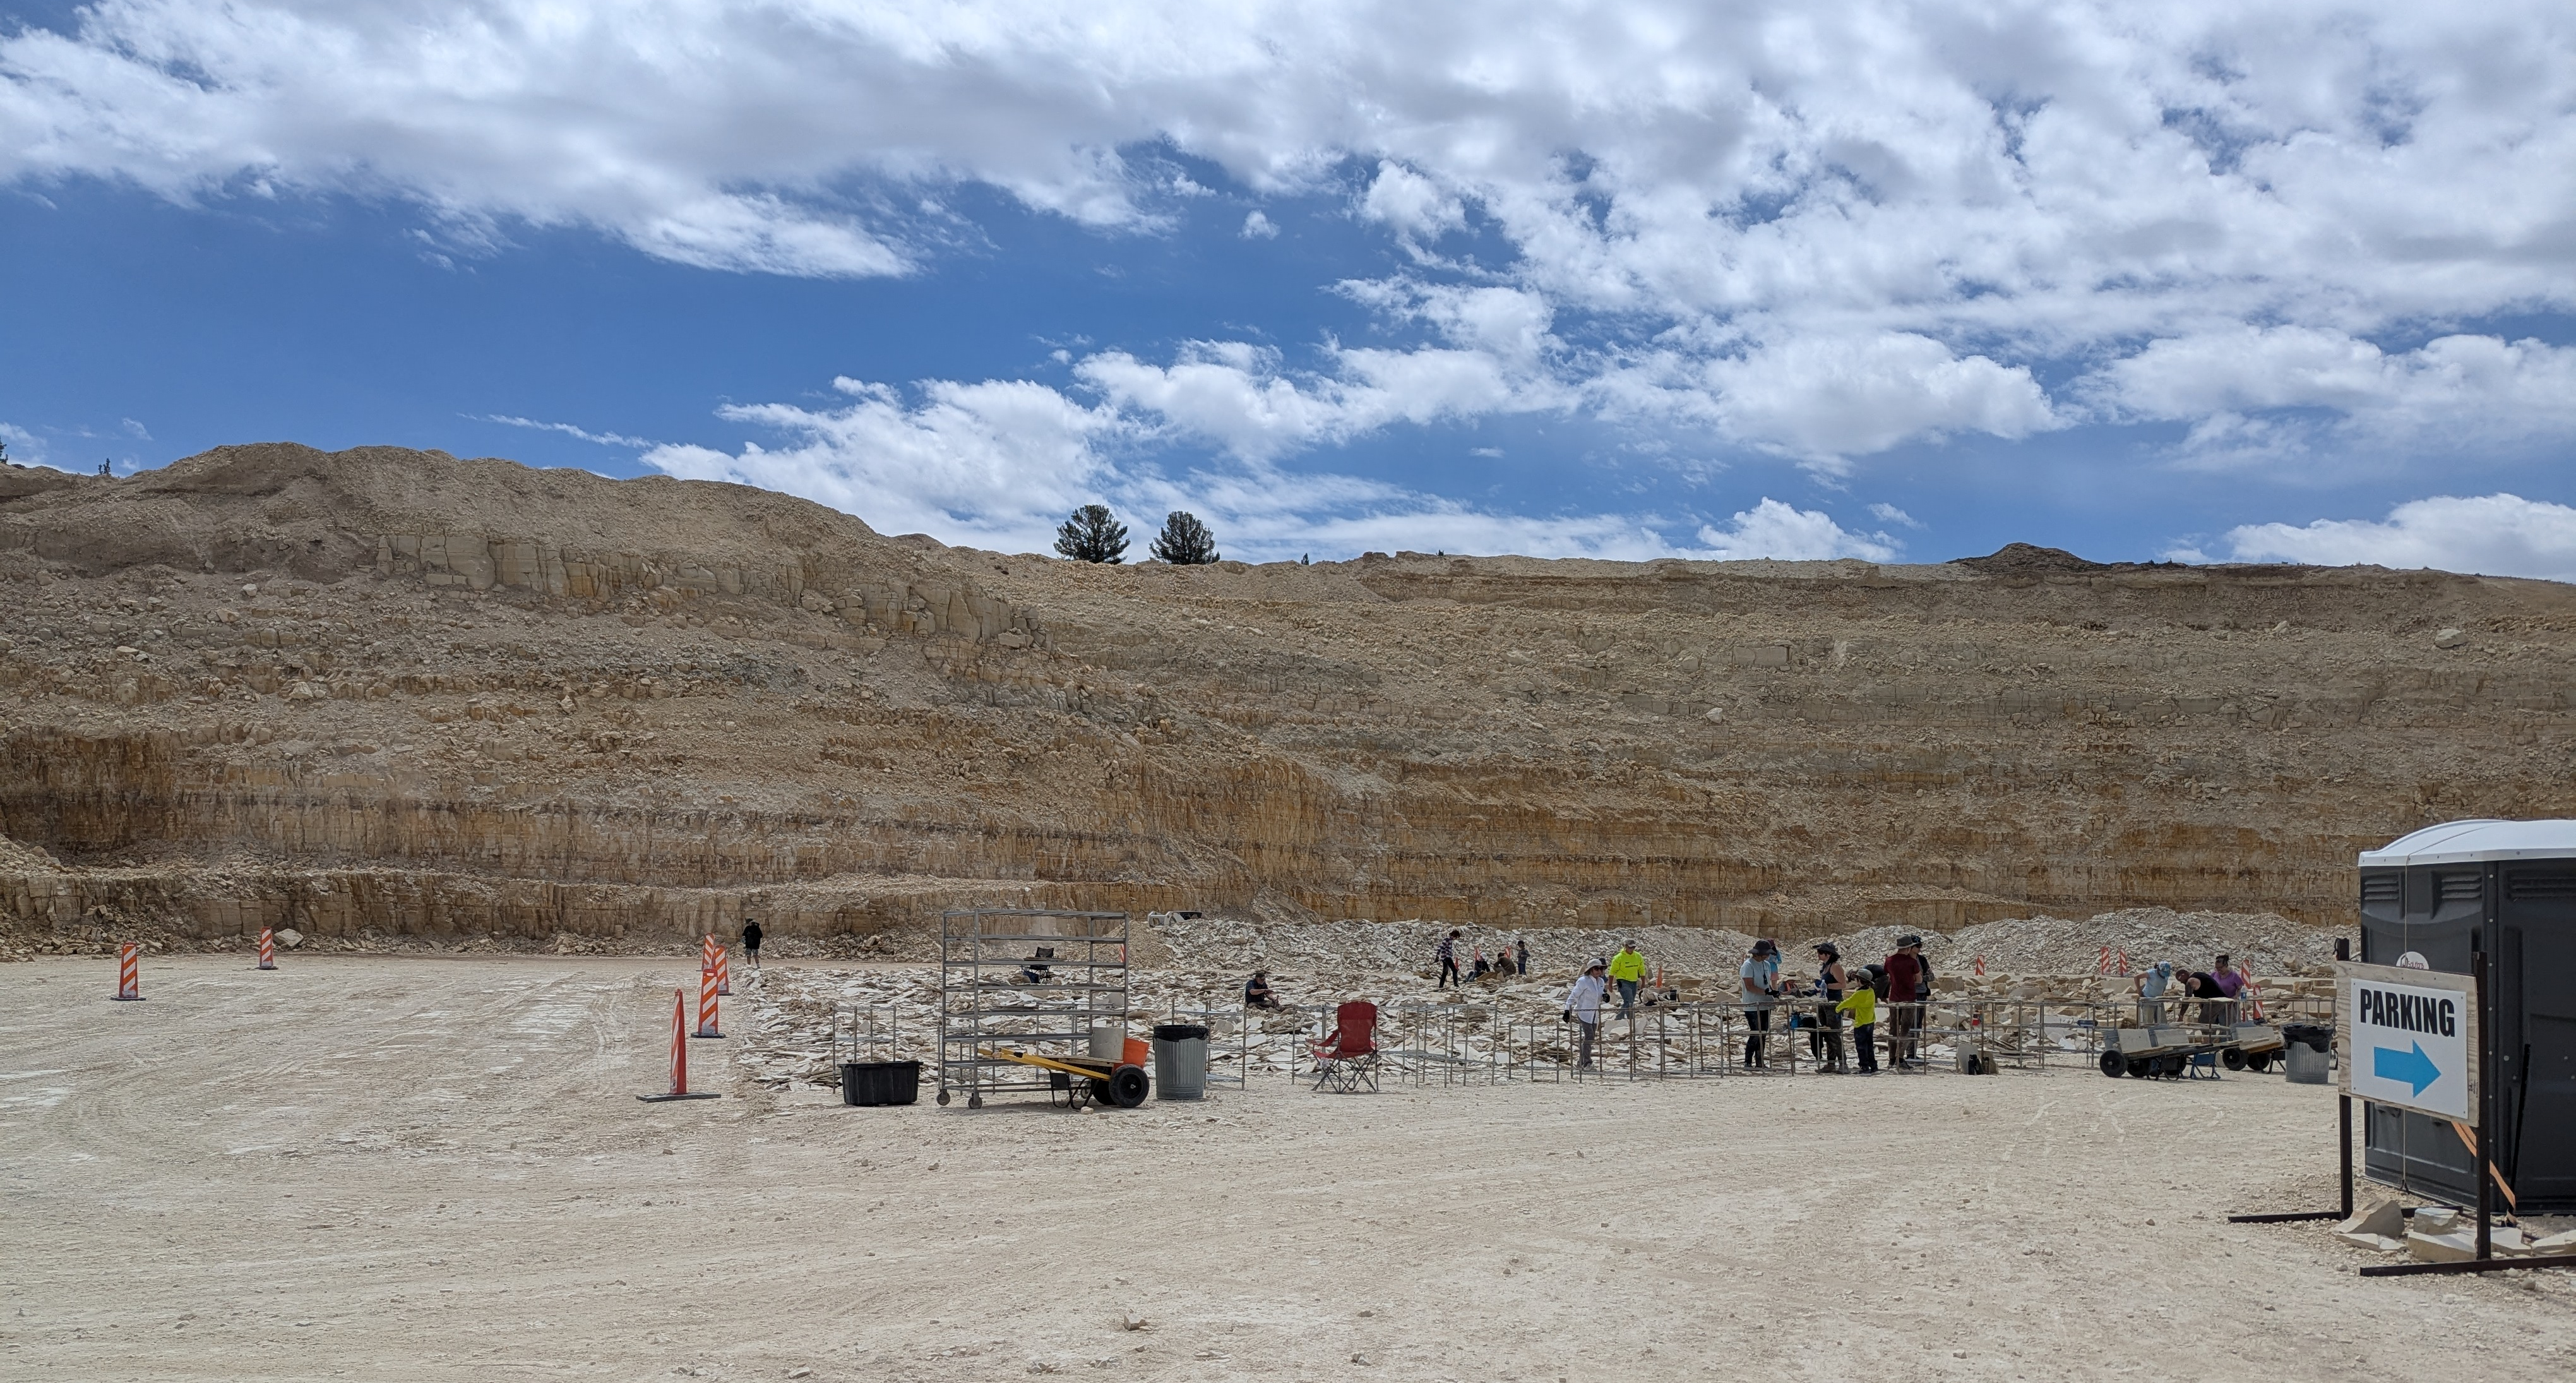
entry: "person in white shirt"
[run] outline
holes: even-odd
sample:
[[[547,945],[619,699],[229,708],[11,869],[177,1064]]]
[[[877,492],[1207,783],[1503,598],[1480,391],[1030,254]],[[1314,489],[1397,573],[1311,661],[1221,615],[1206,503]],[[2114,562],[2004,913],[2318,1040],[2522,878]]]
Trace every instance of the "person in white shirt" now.
[[[1607,991],[1605,962],[1595,961],[1574,984],[1566,1000],[1566,1014],[1579,1024],[1578,1070],[1591,1067],[1593,1049]]]

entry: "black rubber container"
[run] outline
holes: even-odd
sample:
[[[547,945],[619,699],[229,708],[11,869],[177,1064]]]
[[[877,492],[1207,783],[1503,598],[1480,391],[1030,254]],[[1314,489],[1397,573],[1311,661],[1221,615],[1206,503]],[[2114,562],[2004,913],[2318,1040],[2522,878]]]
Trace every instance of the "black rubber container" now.
[[[850,1106],[910,1105],[917,1102],[922,1062],[917,1061],[842,1063],[839,1068],[843,1103]]]

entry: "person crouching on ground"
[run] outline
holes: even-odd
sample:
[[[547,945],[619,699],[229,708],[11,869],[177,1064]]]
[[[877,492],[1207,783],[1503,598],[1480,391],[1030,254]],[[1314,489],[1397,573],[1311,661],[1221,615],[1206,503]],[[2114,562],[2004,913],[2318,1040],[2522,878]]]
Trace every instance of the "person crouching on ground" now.
[[[1767,1068],[1766,1039],[1777,994],[1777,953],[1775,944],[1766,938],[1755,941],[1740,971],[1740,998],[1748,1029],[1745,1053],[1741,1064],[1748,1068]]]
[[[758,971],[760,963],[760,948],[764,931],[755,919],[746,917],[740,935],[741,942],[754,971]]]
[[[1623,943],[1622,948],[1611,958],[1607,971],[1609,978],[1616,982],[1620,998],[1619,1016],[1625,1018],[1632,1014],[1638,989],[1646,974],[1646,961],[1631,940]]]
[[[1434,990],[1445,988],[1454,983],[1463,988],[1464,981],[1455,957],[1455,942],[1463,936],[1461,930],[1453,929],[1436,945],[1435,955],[1440,971],[1439,980]]]
[[[1245,986],[1243,998],[1247,1008],[1278,1009],[1280,1005],[1269,982],[1266,969],[1256,970]]]
[[[1473,949],[1473,961],[1471,978],[1481,981],[1491,974],[1493,968],[1481,947],[1479,946]]]
[[[1566,1000],[1565,1015],[1579,1025],[1579,1036],[1577,1070],[1591,1067],[1595,1041],[1607,990],[1604,974],[1607,965],[1596,960],[1574,984]]]
[[[1839,1014],[1849,1014],[1853,1023],[1853,1040],[1860,1074],[1876,1074],[1878,1070],[1874,1042],[1877,1008],[1876,995],[1872,986],[1865,982],[1848,985],[1849,992],[1834,1006]]]

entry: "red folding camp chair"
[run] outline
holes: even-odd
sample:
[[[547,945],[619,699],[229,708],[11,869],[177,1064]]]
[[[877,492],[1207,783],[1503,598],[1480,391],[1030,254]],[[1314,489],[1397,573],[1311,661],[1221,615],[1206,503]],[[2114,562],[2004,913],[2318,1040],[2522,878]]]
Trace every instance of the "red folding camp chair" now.
[[[1350,1001],[1337,1006],[1333,1031],[1309,1049],[1316,1063],[1315,1090],[1331,1089],[1341,1093],[1355,1093],[1362,1089],[1377,1092],[1379,1056],[1375,1042],[1378,1009],[1372,1002]]]

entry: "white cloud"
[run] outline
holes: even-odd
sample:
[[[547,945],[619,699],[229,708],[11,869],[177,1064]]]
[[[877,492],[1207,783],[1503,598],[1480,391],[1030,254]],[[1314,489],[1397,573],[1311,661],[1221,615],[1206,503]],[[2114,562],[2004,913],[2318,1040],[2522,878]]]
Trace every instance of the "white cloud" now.
[[[803,496],[856,515],[881,532],[924,531],[949,542],[1012,551],[1048,551],[1056,523],[1081,503],[1107,502],[1135,527],[1182,508],[1212,524],[1227,555],[1249,560],[1403,550],[1640,560],[1673,557],[1891,560],[1900,546],[1886,535],[1848,532],[1827,515],[1766,499],[1722,525],[1702,525],[1697,547],[1674,543],[1654,514],[1591,513],[1539,516],[1499,513],[1349,474],[1286,471],[1255,455],[1170,476],[1143,457],[1145,446],[1172,426],[1148,398],[1187,409],[1195,370],[1228,377],[1259,367],[1257,351],[1238,346],[1202,346],[1198,362],[1164,371],[1122,358],[1109,378],[1181,379],[1171,393],[1143,393],[1089,406],[1036,382],[928,382],[916,387],[914,402],[885,385],[840,378],[834,385],[851,402],[823,410],[788,404],[728,406],[720,416],[784,433],[788,446],[746,445],[738,455],[687,445],[656,445],[643,462],[676,477],[743,483]]]
[[[589,431],[572,424],[534,420],[510,415],[478,415],[477,420],[525,429],[557,433],[595,444],[644,448],[657,445],[648,439],[609,432],[603,433]]]
[[[9,461],[28,466],[49,465],[45,446],[37,435],[22,428],[6,423],[0,423],[0,443],[5,443]]]
[[[2069,419],[2036,383],[2124,353],[2086,387],[2100,417],[2188,422],[2202,453],[2283,457],[2397,422],[2404,447],[2440,445],[2458,417],[2514,445],[2571,434],[2564,350],[2468,334],[2377,357],[2365,341],[2495,314],[2576,311],[2576,10],[2545,0],[2458,5],[2191,0],[2156,6],[1849,0],[1630,0],[1608,7],[1351,0],[950,2],[505,0],[101,0],[64,32],[28,27],[0,39],[0,184],[107,178],[181,200],[329,193],[408,202],[449,246],[503,252],[519,227],[589,226],[663,259],[724,270],[832,277],[904,273],[954,241],[950,189],[976,183],[1103,231],[1167,229],[1206,194],[1165,152],[1207,160],[1253,194],[1332,191],[1411,254],[1416,321],[1501,367],[1423,357],[1403,368],[1502,371],[1509,400],[1572,396],[1840,469],[1853,457],[1944,434],[2021,438]],[[1455,396],[1424,411],[1249,372],[1234,403],[1206,399],[1208,433],[1250,450],[1374,425],[1510,405]],[[1435,314],[1508,305],[1518,299],[1541,344],[1533,357],[1505,347],[1511,323]],[[1349,354],[1321,373],[1344,391],[1398,368]],[[1476,260],[1435,252],[1473,222]]]
[[[2243,562],[2281,561],[2322,565],[2370,564],[2394,568],[2431,568],[2470,573],[2576,581],[2576,508],[2500,493],[2479,497],[2434,497],[2396,505],[2385,521],[2320,519],[2304,526],[2274,523],[2237,527],[2225,536],[2232,560]],[[2205,553],[2190,549],[2171,554],[2182,560],[2209,560]]]
[[[1333,372],[1292,377],[1277,350],[1238,342],[1190,342],[1170,366],[1152,365],[1122,351],[1101,352],[1078,363],[1075,375],[1120,408],[1153,414],[1172,433],[1214,443],[1245,461],[1268,461],[1317,444],[1340,443],[1396,423],[1420,424],[1566,406],[1572,397],[1545,377],[1530,374],[1486,351],[1431,347],[1412,350],[1333,348],[1326,353]]]
[[[2357,449],[2439,449],[2576,432],[2576,351],[2530,339],[2508,341],[2499,336],[2448,335],[2396,355],[2341,331],[2293,326],[2239,328],[2159,341],[2105,368],[2087,384],[2109,408],[2132,417],[2192,421],[2191,450],[2221,456],[2275,459],[2308,452],[2322,430],[2330,434],[2340,456]],[[2329,421],[2267,415],[2283,410],[2320,410]]]
[[[1358,202],[1359,212],[1366,218],[1386,225],[1408,240],[1429,240],[1465,225],[1465,206],[1459,197],[1425,177],[1395,162],[1381,162],[1374,178]]]
[[[1941,342],[1911,333],[1886,333],[1857,341],[1808,336],[1738,358],[1715,359],[1702,369],[1711,395],[1706,405],[1734,437],[1794,455],[1827,472],[1840,472],[1847,457],[1882,451],[1911,439],[1977,431],[2012,440],[2061,425],[2027,367],[2006,367],[1982,355],[1959,359]]]
[[[1247,215],[1238,233],[1239,237],[1245,239],[1273,239],[1279,234],[1279,227],[1260,210],[1254,210]]]
[[[1880,563],[1895,560],[1901,546],[1884,533],[1863,535],[1846,530],[1823,511],[1802,511],[1766,496],[1752,509],[1734,514],[1726,527],[1704,526],[1698,536],[1714,556],[1723,560],[1766,558],[1785,560],[1821,560],[1856,558]]]
[[[955,542],[1044,549],[1040,539],[1066,511],[1092,499],[1106,466],[1097,446],[1128,426],[1112,410],[1083,406],[1044,385],[1025,382],[933,382],[922,386],[920,403],[907,405],[893,388],[844,378],[834,384],[852,402],[834,410],[782,404],[728,406],[719,416],[775,429],[793,439],[790,446],[771,450],[752,443],[736,456],[696,446],[660,445],[643,454],[642,462],[681,478],[735,481],[803,496],[859,516],[882,532],[926,531]]]

